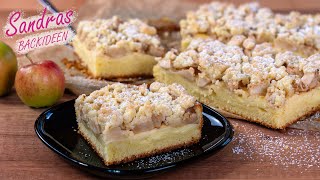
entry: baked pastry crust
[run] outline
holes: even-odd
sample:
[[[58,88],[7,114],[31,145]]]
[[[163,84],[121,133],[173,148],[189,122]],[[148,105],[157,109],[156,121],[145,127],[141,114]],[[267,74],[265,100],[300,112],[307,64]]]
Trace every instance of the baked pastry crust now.
[[[320,107],[320,78],[319,74],[320,60],[320,54],[315,54],[306,58],[296,55],[289,51],[283,52],[276,52],[271,44],[265,43],[258,45],[250,52],[250,56],[245,53],[243,49],[238,46],[232,45],[227,45],[215,40],[206,39],[208,40],[199,39],[192,41],[186,50],[180,53],[176,50],[171,50],[162,58],[158,58],[159,63],[154,69],[155,80],[166,83],[178,83],[184,86],[188,92],[196,97],[202,102],[216,108],[224,110],[240,116],[246,119],[277,129],[282,129],[304,116],[319,109]]]
[[[187,94],[181,85],[174,84],[167,86],[161,83],[155,82],[150,85],[150,90],[146,85],[136,86],[117,83],[113,84],[94,92],[88,96],[82,95],[76,100],[75,107],[77,119],[79,127],[79,131],[97,152],[104,161],[106,165],[113,165],[164,152],[196,143],[200,140],[203,121],[202,116],[202,107],[200,103],[196,102],[195,98]]]
[[[155,64],[154,57],[160,56],[164,53],[164,49],[161,44],[156,29],[137,19],[131,19],[125,22],[116,16],[110,19],[101,19],[93,21],[81,21],[78,26],[76,35],[73,41],[74,50],[93,76],[97,78],[120,78],[144,76],[152,76],[152,68]]]

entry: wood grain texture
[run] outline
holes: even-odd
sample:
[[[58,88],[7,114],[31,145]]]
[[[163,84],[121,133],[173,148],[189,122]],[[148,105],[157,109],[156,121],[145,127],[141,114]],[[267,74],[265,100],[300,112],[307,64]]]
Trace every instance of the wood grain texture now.
[[[49,150],[37,137],[34,130],[34,125],[35,119],[46,109],[33,109],[26,106],[20,101],[14,91],[9,96],[1,97],[0,102],[0,167],[1,171],[0,175],[0,179],[42,179],[46,178],[53,179],[62,179],[69,175],[75,178],[79,178],[88,179],[90,176],[82,172],[74,170],[69,164],[64,162],[56,155]],[[75,97],[71,95],[66,95],[61,99],[60,103],[74,98]]]
[[[280,157],[278,164],[275,160],[263,153],[269,153],[267,152],[257,153],[265,145],[262,143],[268,143],[271,137],[272,141],[281,138],[285,139],[289,137],[289,140],[296,141],[298,145],[304,142],[312,143],[316,145],[320,145],[320,134],[300,135],[292,135],[292,133],[275,131],[267,129],[251,123],[235,120],[230,120],[235,129],[235,139],[226,148],[214,155],[206,159],[199,161],[195,161],[156,177],[156,179],[218,179],[231,178],[236,179],[243,178],[255,179],[268,178],[266,179],[281,177],[284,179],[296,178],[303,179],[310,179],[320,177],[319,167],[320,163],[314,162],[310,163],[311,167],[301,164],[296,163],[288,166],[288,162],[282,162],[286,157]],[[60,157],[47,148],[37,137],[34,131],[34,124],[35,120],[44,109],[33,109],[25,106],[18,98],[13,90],[10,95],[0,99],[0,179],[91,179],[96,178],[70,165]],[[255,141],[253,149],[256,153],[252,152],[249,159],[247,153],[243,153],[238,154],[233,151],[241,144],[251,143],[251,141]],[[75,95],[65,94],[59,103],[75,98]],[[263,138],[269,137],[268,141],[259,141],[249,134],[257,134]],[[310,151],[301,154],[301,156],[305,156],[316,151]],[[284,154],[290,162],[293,159]],[[302,160],[299,157],[295,157],[297,161]],[[247,135],[249,138],[242,138]]]

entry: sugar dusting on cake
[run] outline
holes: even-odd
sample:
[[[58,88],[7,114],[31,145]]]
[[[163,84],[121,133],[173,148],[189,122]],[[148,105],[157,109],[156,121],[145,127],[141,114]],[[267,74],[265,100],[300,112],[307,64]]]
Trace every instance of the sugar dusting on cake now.
[[[311,168],[320,168],[320,131],[310,131],[298,129],[292,129],[290,128],[284,132],[272,130],[241,121],[232,121],[236,132],[232,143],[230,144],[232,152],[235,156],[236,159],[244,160],[248,160],[266,163],[266,162],[284,169],[294,168],[301,169],[301,173]]]

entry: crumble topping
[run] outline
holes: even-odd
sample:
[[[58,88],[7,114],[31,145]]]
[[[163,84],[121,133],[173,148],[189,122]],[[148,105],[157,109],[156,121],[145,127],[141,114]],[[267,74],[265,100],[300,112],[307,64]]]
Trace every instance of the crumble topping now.
[[[77,119],[83,120],[95,134],[104,134],[106,139],[115,138],[119,138],[125,135],[131,135],[137,133],[151,130],[155,128],[160,128],[161,124],[176,127],[192,123],[198,123],[198,118],[194,108],[195,104],[197,103],[195,98],[187,94],[186,90],[181,85],[175,84],[167,86],[164,84],[157,82],[151,84],[149,90],[146,84],[138,86],[116,83],[105,87],[92,93],[88,96],[82,94],[76,101],[75,106],[77,114]]]
[[[156,56],[160,56],[164,53],[164,49],[161,44],[155,28],[146,24],[140,20],[136,19],[130,19],[126,21],[121,20],[119,17],[115,16],[110,19],[100,19],[93,21],[80,21],[77,30],[77,38],[85,44],[89,50],[95,50],[99,53],[111,56],[116,56],[123,55],[128,52],[136,52],[147,53]]]
[[[162,58],[156,58],[162,68],[171,70],[173,72],[181,74],[187,79],[191,81],[195,81],[199,87],[210,88],[211,84],[219,85],[220,81],[224,83],[228,89],[240,95],[247,94],[253,96],[265,96],[271,105],[276,106],[284,105],[286,97],[294,95],[292,94],[310,90],[320,85],[320,77],[319,73],[320,65],[320,54],[315,54],[306,58],[296,55],[289,51],[275,53],[276,52],[270,43],[257,44],[248,56],[245,49],[235,45],[225,44],[216,40],[204,39],[194,39],[190,44],[186,50],[180,53],[174,49],[170,51]]]
[[[253,49],[256,43],[267,42],[276,42],[274,43],[279,49],[290,50],[300,50],[308,56],[320,50],[320,15],[302,14],[298,12],[292,12],[285,14],[274,13],[271,9],[262,7],[257,3],[249,3],[241,5],[237,7],[233,4],[222,2],[214,2],[200,6],[198,10],[188,12],[185,19],[180,21],[181,30],[181,34],[184,39],[192,38],[200,34],[205,34],[210,36],[210,37],[226,43],[232,40],[230,43],[234,45],[242,46],[247,49]]]

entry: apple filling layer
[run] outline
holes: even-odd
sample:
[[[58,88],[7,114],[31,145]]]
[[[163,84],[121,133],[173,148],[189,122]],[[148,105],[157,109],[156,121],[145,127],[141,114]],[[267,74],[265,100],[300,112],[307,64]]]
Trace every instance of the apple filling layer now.
[[[215,40],[193,40],[185,51],[180,53],[176,50],[172,50],[167,53],[164,58],[158,58],[159,63],[154,69],[154,75],[157,81],[168,83],[178,83],[183,85],[188,91],[202,102],[212,106],[241,116],[249,120],[261,123],[269,127],[280,129],[285,127],[303,116],[311,113],[320,108],[320,95],[319,80],[320,54],[315,54],[307,58],[303,58],[288,51],[281,53],[277,53],[272,49],[272,45],[266,43],[259,45],[264,48],[256,48],[251,51],[251,56],[247,56],[242,48],[232,45],[227,45]]]
[[[84,136],[103,159],[106,165],[117,164],[123,162],[127,162],[138,158],[147,156],[185,146],[198,142],[201,136],[202,121],[202,106],[196,102],[195,98],[187,94],[184,88],[180,85],[174,84],[167,86],[161,83],[155,82],[150,85],[149,90],[146,85],[136,86],[117,83],[105,87],[100,90],[94,92],[88,96],[82,95],[76,100],[75,107],[77,119],[79,127],[79,133]]]
[[[73,44],[75,51],[93,76],[99,78],[137,77],[140,76],[152,76],[152,69],[156,62],[153,57],[160,56],[164,53],[164,49],[161,45],[160,40],[154,27],[149,26],[141,21],[136,19],[131,19],[127,21],[123,21],[117,17],[105,20],[87,21],[80,21],[77,31],[78,33],[74,39]]]

